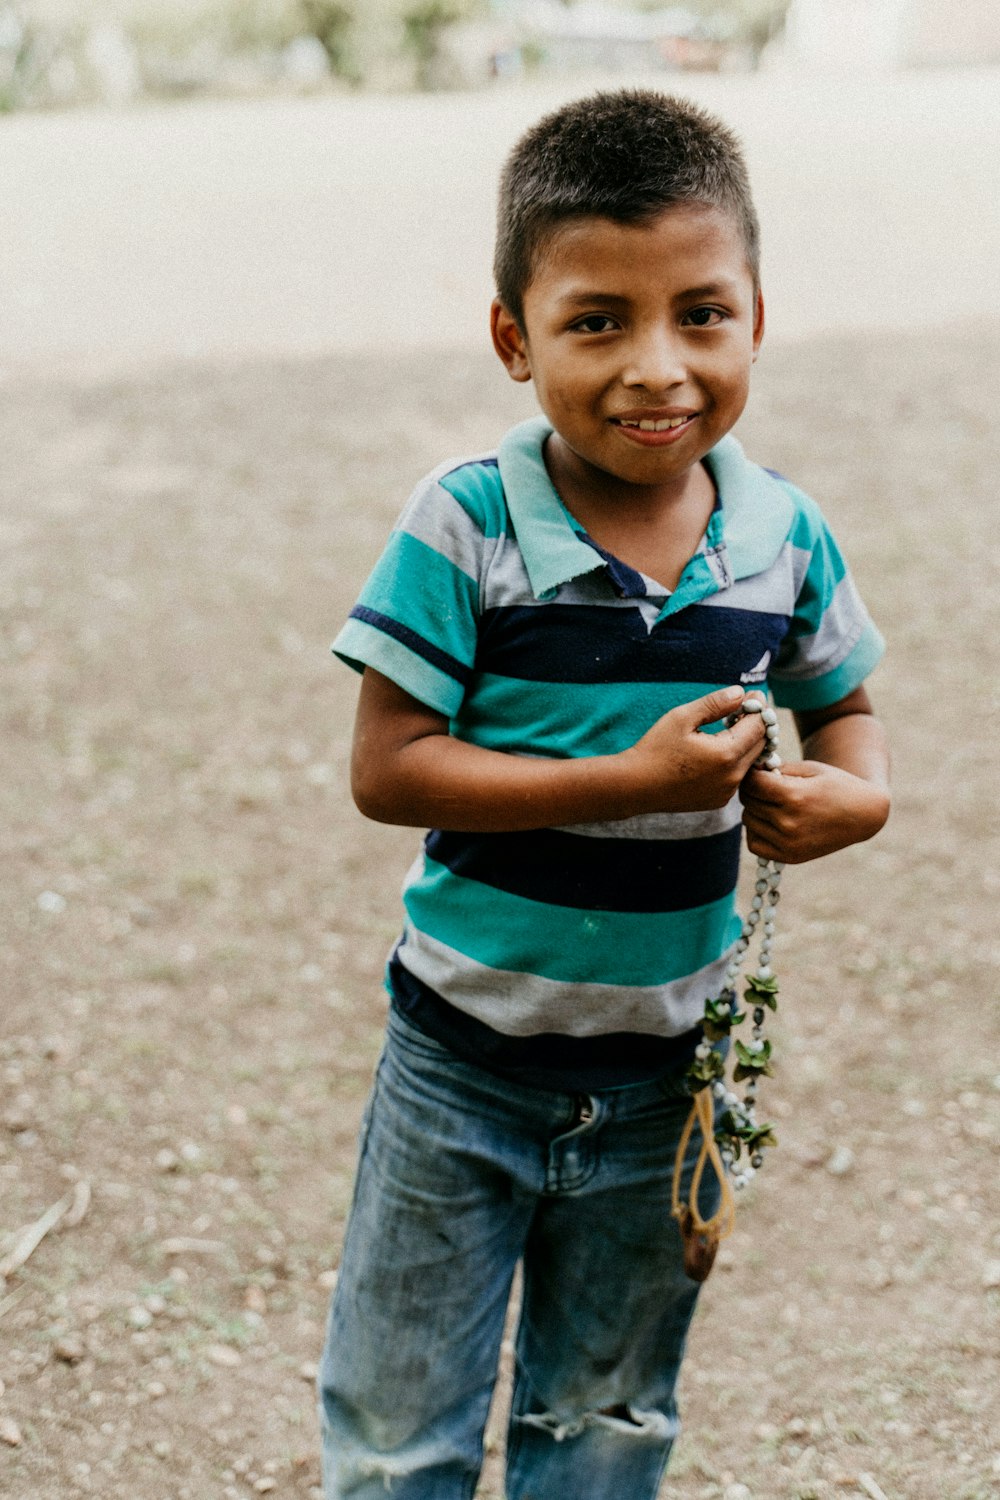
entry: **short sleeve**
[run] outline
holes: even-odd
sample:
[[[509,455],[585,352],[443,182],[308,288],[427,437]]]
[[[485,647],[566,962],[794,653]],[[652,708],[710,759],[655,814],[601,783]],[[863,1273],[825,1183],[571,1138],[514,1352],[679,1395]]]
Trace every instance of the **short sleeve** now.
[[[419,701],[450,718],[457,713],[472,673],[477,641],[483,536],[474,519],[441,480],[432,475],[415,489],[349,617],[331,647],[336,656],[358,672],[369,666],[386,676]]]
[[[798,557],[800,580],[791,625],[768,675],[775,702],[794,711],[808,711],[833,705],[859,687],[881,659],[885,645],[862,600],[838,546],[818,508],[800,492],[795,492],[800,506],[790,541]]]

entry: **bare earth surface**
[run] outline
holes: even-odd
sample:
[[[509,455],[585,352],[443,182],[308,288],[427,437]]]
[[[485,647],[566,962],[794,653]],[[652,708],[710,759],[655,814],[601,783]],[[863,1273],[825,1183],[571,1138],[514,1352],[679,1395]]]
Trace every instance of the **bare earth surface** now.
[[[465,115],[448,101],[317,101],[0,120],[0,175],[6,186],[0,263],[0,1020],[0,1313],[0,1493],[12,1500],[235,1500],[314,1493],[319,1474],[311,1382],[350,1192],[356,1130],[385,1018],[380,969],[399,922],[398,888],[417,836],[364,823],[348,803],[345,774],[355,683],[326,650],[414,479],[436,461],[487,447],[530,406],[481,348],[493,176],[507,143],[550,99],[498,95]],[[753,456],[789,474],[824,503],[891,647],[872,687],[895,743],[898,794],[891,824],[875,843],[786,875],[780,953],[779,1076],[768,1093],[782,1141],[706,1289],[683,1379],[684,1428],[664,1500],[983,1500],[1000,1494],[1000,1019],[1000,820],[995,789],[1000,712],[995,396],[1000,380],[998,75],[970,73],[873,83],[707,80],[696,89],[746,134],[764,216],[772,330],[742,434]],[[482,1498],[501,1494],[498,1409]],[[55,1205],[63,1216],[35,1246],[25,1231]]]
[[[326,648],[414,477],[443,456],[484,447],[527,406],[485,354],[173,366],[133,378],[27,375],[4,389],[0,851],[3,1023],[0,1068],[0,1259],[22,1229],[77,1188],[73,1208],[0,1291],[0,1489],[12,1500],[137,1500],[312,1494],[318,1478],[311,1378],[350,1190],[355,1133],[385,1014],[379,979],[415,834],[368,825],[349,807],[344,775],[355,683]],[[787,874],[781,945],[780,1075],[768,1093],[783,1139],[706,1289],[684,1378],[685,1427],[664,1496],[984,1500],[1000,1492],[1000,1261],[998,1016],[1000,849],[995,772],[1000,713],[995,487],[1000,445],[986,395],[1000,383],[998,328],[979,333],[809,342],[765,356],[743,435],[751,452],[823,498],[892,647],[874,688],[896,744],[898,795],[893,821],[876,843]],[[495,1454],[480,1493],[500,1494]]]

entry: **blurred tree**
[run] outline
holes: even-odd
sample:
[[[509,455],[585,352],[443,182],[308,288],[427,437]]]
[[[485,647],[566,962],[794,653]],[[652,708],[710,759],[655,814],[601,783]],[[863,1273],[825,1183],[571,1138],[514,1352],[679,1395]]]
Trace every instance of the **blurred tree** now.
[[[443,35],[447,28],[457,22],[486,12],[486,5],[475,0],[420,0],[402,12],[404,50],[415,60],[417,86],[422,89],[434,89],[448,85],[447,71],[442,46]]]
[[[363,80],[353,49],[351,35],[357,20],[353,7],[338,0],[300,0],[300,8],[306,29],[319,40],[327,54],[333,75],[356,85]]]

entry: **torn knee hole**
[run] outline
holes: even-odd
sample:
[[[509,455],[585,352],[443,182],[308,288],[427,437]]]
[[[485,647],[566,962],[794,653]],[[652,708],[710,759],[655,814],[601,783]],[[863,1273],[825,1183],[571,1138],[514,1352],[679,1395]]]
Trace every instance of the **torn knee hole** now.
[[[629,1429],[637,1435],[659,1436],[669,1425],[663,1414],[658,1411],[638,1411],[623,1403],[615,1403],[608,1406],[583,1413],[573,1418],[565,1418],[553,1413],[526,1414],[519,1419],[526,1425],[547,1432],[557,1442],[580,1436],[588,1427],[615,1425]]]
[[[638,1421],[629,1408],[623,1402],[618,1404],[599,1409],[598,1415],[609,1417],[622,1421],[634,1426],[639,1426],[643,1424]]]

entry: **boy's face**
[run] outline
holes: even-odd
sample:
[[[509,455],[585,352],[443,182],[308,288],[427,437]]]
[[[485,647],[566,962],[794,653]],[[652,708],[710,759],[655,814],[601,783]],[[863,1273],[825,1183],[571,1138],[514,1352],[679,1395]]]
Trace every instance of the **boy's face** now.
[[[763,333],[763,303],[755,289],[739,228],[729,216],[715,208],[687,205],[668,208],[646,224],[623,224],[597,216],[568,221],[545,247],[524,297],[524,333],[499,303],[493,303],[493,341],[513,380],[534,380],[539,402],[561,440],[561,456],[585,481],[611,476],[628,485],[674,490],[738,419],[747,401],[750,373]]]

